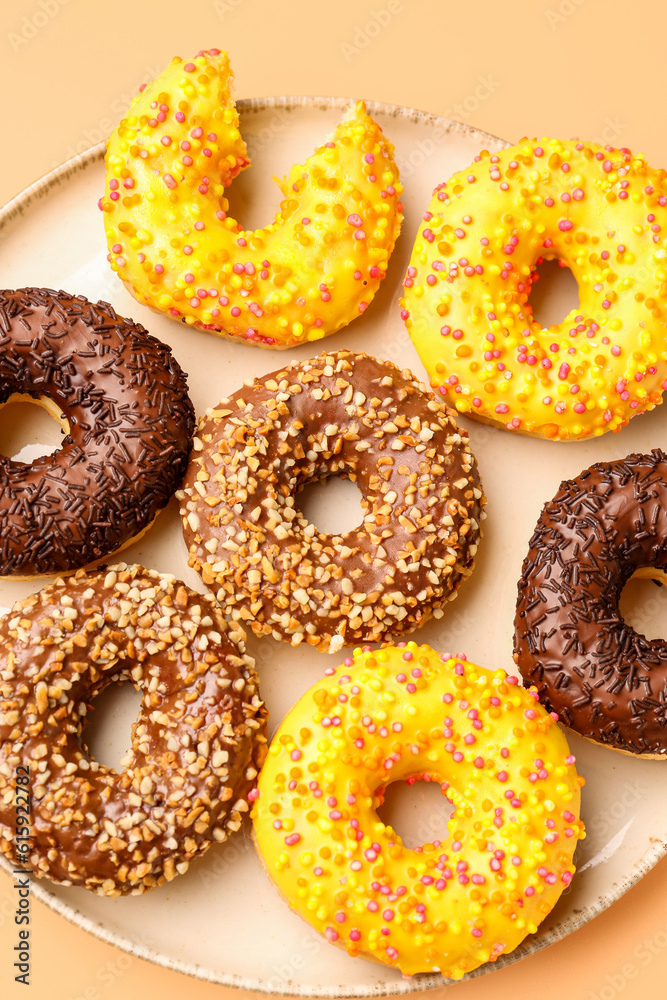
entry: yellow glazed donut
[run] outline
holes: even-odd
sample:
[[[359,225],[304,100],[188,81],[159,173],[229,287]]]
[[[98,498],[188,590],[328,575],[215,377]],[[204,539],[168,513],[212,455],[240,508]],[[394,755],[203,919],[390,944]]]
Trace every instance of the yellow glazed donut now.
[[[502,670],[492,672],[457,658],[442,657],[428,646],[411,642],[377,650],[359,649],[302,697],[280,726],[259,779],[253,814],[256,844],[268,874],[292,908],[337,946],[411,974],[434,970],[454,979],[513,950],[546,917],[573,876],[572,853],[585,832],[579,819],[580,779],[561,730],[538,702],[535,687],[527,691]],[[407,850],[398,834],[379,819],[376,810],[390,781],[436,780],[455,809],[442,840]]]
[[[435,389],[461,412],[518,432],[559,440],[577,440],[621,429],[632,417],[658,406],[667,385],[667,283],[667,172],[650,168],[642,156],[589,143],[543,139],[526,141],[493,156],[485,151],[468,167],[437,188],[418,232],[405,282],[402,315]],[[580,303],[561,323],[545,329],[534,320],[528,297],[539,260],[557,259],[571,269],[578,283]]]
[[[211,48],[189,61],[178,58],[138,96],[108,142],[106,192],[99,205],[103,211],[111,266],[140,303],[201,329],[264,347],[283,348],[328,336],[363,312],[377,290],[400,229],[402,217],[401,190],[391,144],[360,101],[330,137],[303,165],[295,165],[279,185],[285,197],[273,222],[263,229],[248,231],[227,215],[225,189],[249,161],[230,87],[233,80],[227,53]]]

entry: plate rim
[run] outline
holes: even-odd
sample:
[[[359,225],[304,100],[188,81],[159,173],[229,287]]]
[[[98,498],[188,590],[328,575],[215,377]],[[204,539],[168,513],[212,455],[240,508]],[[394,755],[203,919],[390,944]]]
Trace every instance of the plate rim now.
[[[200,964],[173,958],[111,930],[80,912],[79,908],[61,900],[32,877],[31,890],[36,899],[80,929],[128,954],[195,979],[238,989],[284,997],[332,998],[393,996],[421,992],[456,984],[439,974],[426,974],[375,986],[307,986],[285,983],[276,988],[270,981],[256,980],[233,973],[221,973]],[[626,878],[616,883],[593,904],[569,917],[545,935],[531,935],[514,951],[480,967],[464,977],[465,981],[507,966],[538,952],[574,932],[618,900],[655,866],[667,853],[667,841],[658,840],[645,853]],[[46,172],[15,195],[0,208],[0,245],[4,240],[7,227],[39,198],[74,174],[83,171],[103,158],[107,142],[102,141]],[[366,100],[368,114],[406,118],[417,123],[442,126],[445,130],[473,136],[499,149],[507,148],[511,143],[475,126],[423,110],[389,102]],[[305,107],[346,111],[357,99],[340,96],[280,95],[271,97],[258,97],[236,100],[236,107],[242,112]],[[0,856],[0,868],[10,876],[14,868],[6,858]]]

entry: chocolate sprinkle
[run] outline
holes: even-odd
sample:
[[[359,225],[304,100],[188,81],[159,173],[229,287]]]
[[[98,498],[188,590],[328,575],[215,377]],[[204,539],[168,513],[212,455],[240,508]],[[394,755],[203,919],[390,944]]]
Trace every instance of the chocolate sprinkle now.
[[[619,602],[624,585],[639,567],[667,568],[667,456],[658,449],[647,455],[633,454],[622,460],[595,464],[575,479],[563,482],[553,500],[545,505],[530,543],[519,583],[513,655],[526,684],[536,684],[542,702],[569,726],[590,739],[633,754],[662,755],[667,754],[667,642],[648,639],[629,626],[620,615]]]
[[[118,316],[110,305],[48,289],[26,288],[0,293],[0,405],[16,393],[53,400],[69,423],[69,432],[56,452],[26,465],[0,455],[0,575],[47,575],[74,570],[118,550],[147,528],[178,486],[186,466],[194,424],[194,411],[188,395],[186,377],[167,346],[149,335],[142,326]]]

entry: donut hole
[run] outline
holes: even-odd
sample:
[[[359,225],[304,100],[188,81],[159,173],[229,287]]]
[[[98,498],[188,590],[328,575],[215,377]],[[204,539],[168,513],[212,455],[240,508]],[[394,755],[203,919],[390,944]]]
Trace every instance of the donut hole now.
[[[82,738],[91,757],[104,766],[118,773],[124,769],[123,759],[132,745],[132,726],[138,717],[141,705],[142,693],[129,681],[111,683],[92,700],[86,718]]]
[[[561,323],[570,312],[578,311],[580,306],[578,285],[572,271],[558,260],[545,260],[541,259],[533,271],[529,303],[534,319],[545,329]]]
[[[377,813],[382,822],[399,834],[405,846],[412,849],[437,840],[442,841],[448,837],[448,823],[454,811],[454,807],[442,792],[440,784],[436,781],[417,780],[410,784],[406,781],[396,781],[385,788],[383,803],[377,808]]]
[[[619,610],[626,624],[649,640],[663,640],[667,638],[667,574],[660,580],[660,572],[647,567],[631,578],[624,587],[619,602]],[[650,579],[648,574],[655,573],[658,579]]]
[[[53,454],[61,447],[63,437],[69,433],[69,424],[55,403],[46,397],[34,398],[26,394],[13,394],[0,407],[0,453],[15,462],[29,464],[39,458]]]
[[[297,494],[295,505],[304,518],[314,525],[318,531],[328,534],[345,534],[357,528],[363,519],[364,513],[361,503],[361,493],[357,485],[348,478],[339,474],[325,477],[313,483],[308,484]]]

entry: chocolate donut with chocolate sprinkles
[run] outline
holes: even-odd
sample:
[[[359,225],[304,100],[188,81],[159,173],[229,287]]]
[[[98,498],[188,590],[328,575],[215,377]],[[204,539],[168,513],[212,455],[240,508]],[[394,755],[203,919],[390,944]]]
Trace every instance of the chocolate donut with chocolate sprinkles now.
[[[558,713],[561,721],[587,738],[629,754],[665,759],[667,755],[667,641],[645,638],[622,619],[618,603],[625,583],[641,567],[667,568],[667,455],[658,449],[647,455],[635,454],[613,462],[595,464],[574,479],[562,483],[554,499],[545,505],[530,543],[519,583],[513,655],[526,684],[535,684],[546,707]]]
[[[442,607],[473,570],[485,500],[466,432],[457,427],[453,413],[408,372],[364,354],[343,350],[285,367],[243,386],[202,418],[193,445],[193,453],[179,498],[190,562],[233,619],[249,624],[253,632],[335,653],[343,645],[401,635],[444,613]],[[345,476],[359,485],[364,516],[359,528],[343,534],[324,534],[308,521],[296,507],[296,495],[305,485],[331,475]]]
[[[47,289],[26,288],[0,292],[0,405],[19,395],[40,401],[68,430],[58,451],[27,464],[0,456],[0,576],[34,577],[72,571],[121,550],[146,530],[180,483],[187,461],[194,424],[194,411],[188,395],[186,377],[167,346],[148,334],[142,326],[118,316],[109,304]]]
[[[77,572],[18,602],[0,622],[0,850],[15,864],[16,855],[16,775],[29,774],[29,850],[21,854],[35,876],[107,896],[140,894],[185,872],[192,860],[239,829],[266,753],[266,712],[260,697],[253,662],[245,653],[244,634],[239,625],[227,623],[212,597],[198,594],[170,576],[121,563],[97,573]],[[94,698],[111,683],[131,682],[142,694],[141,709],[132,729],[132,745],[119,771],[102,765],[89,756],[84,726]]]

